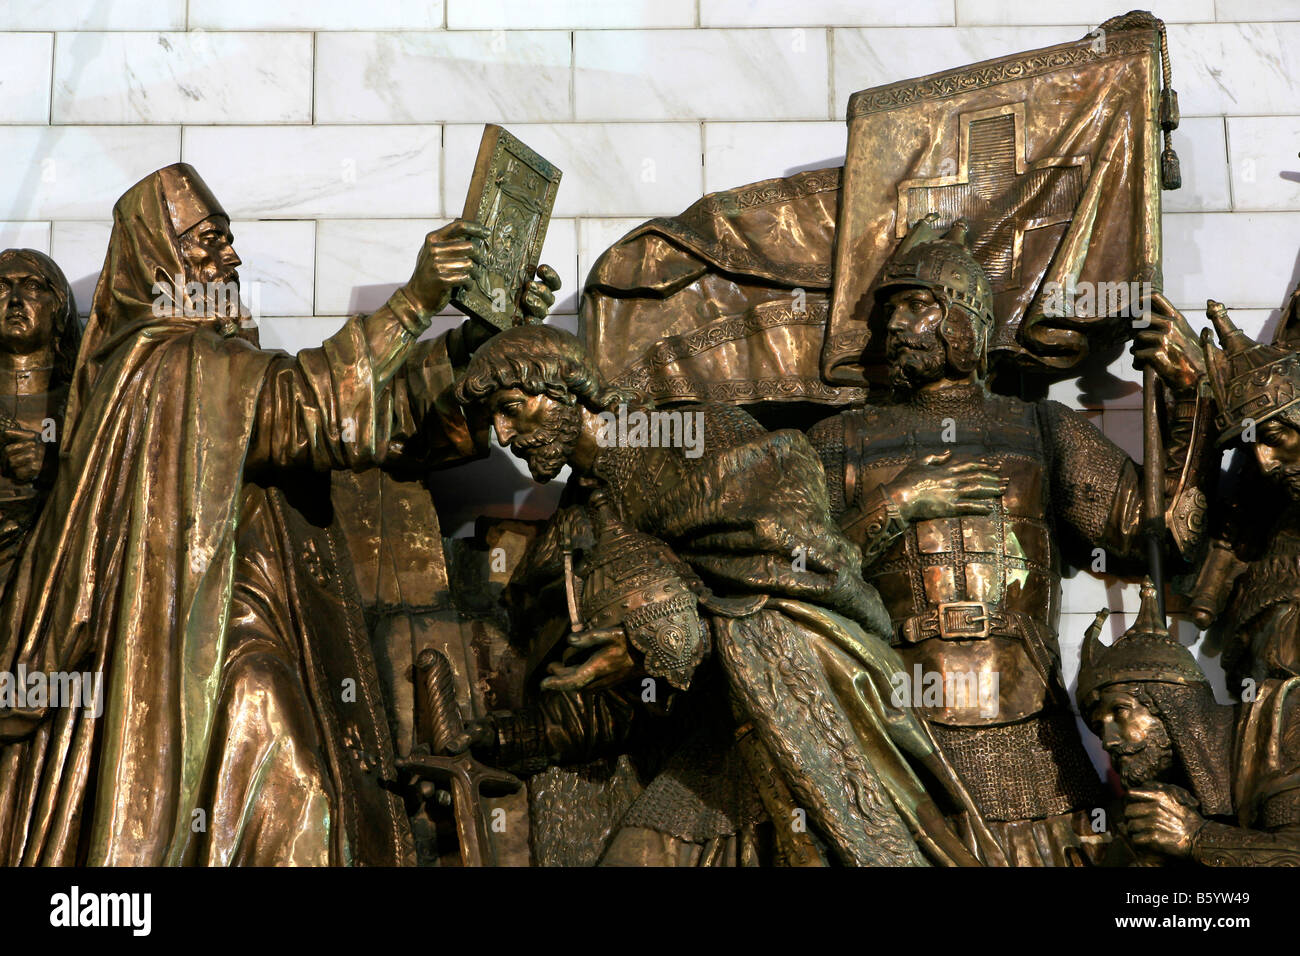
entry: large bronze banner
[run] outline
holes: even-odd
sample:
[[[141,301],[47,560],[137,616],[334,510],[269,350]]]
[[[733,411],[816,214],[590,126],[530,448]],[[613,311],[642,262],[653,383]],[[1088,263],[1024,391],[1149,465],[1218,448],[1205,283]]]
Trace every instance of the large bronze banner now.
[[[822,358],[822,373],[835,384],[863,382],[863,352],[871,340],[872,287],[882,264],[912,224],[932,213],[942,227],[961,217],[969,220],[973,252],[991,278],[998,325],[991,347],[995,359],[1011,357],[1038,367],[1068,368],[1086,354],[1088,337],[1131,306],[1135,283],[1160,283],[1159,20],[1131,15],[1109,23],[1080,40],[855,93],[848,105],[849,140],[835,244],[835,264],[830,321]]]
[[[859,92],[849,100],[847,166],[799,173],[707,195],[678,216],[649,220],[620,239],[594,264],[584,289],[579,332],[607,376],[661,401],[714,400],[742,404],[776,400],[842,405],[862,396],[862,383],[872,375],[870,291],[882,264],[910,224],[933,212],[943,225],[962,215],[970,221],[974,253],[991,275],[999,324],[992,343],[994,361],[1008,358],[1045,371],[1065,371],[1087,354],[1089,341],[1116,331],[1139,282],[1160,283],[1159,20],[1130,13],[1075,41]]]

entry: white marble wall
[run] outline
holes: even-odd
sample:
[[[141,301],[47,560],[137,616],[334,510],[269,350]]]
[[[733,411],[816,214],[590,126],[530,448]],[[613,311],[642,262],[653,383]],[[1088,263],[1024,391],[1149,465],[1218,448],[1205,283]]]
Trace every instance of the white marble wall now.
[[[372,308],[409,274],[419,237],[459,212],[483,122],[504,122],[566,171],[544,257],[566,281],[556,313],[571,325],[579,283],[603,248],[646,217],[677,212],[705,192],[842,160],[846,97],[857,89],[1074,37],[1128,6],[1108,0],[577,0],[73,0],[25,0],[0,6],[0,243],[48,249],[62,263],[85,307],[103,258],[112,203],[149,170],[182,159],[196,164],[231,211],[247,280],[258,283],[265,343],[291,350],[320,342],[348,311]],[[1166,272],[1169,295],[1198,321],[1207,295],[1227,301],[1250,332],[1271,331],[1280,304],[1300,274],[1300,74],[1288,58],[1300,45],[1299,0],[1164,0],[1175,79],[1185,119],[1176,137],[1186,186],[1165,198]],[[498,449],[490,462],[445,473],[445,515],[453,528],[480,512],[542,514],[555,499],[516,474]],[[1129,451],[1140,453],[1140,395],[1126,358],[1108,369],[1053,388],[1053,396],[1082,409]],[[1082,572],[1067,582],[1062,637],[1068,670],[1073,671],[1078,640],[1095,607],[1133,608],[1132,585]]]

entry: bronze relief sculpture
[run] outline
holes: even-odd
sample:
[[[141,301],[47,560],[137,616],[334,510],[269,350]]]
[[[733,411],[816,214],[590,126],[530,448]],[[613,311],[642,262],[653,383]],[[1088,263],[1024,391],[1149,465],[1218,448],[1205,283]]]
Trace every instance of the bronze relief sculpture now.
[[[149,175],[120,198],[68,403],[65,461],[5,596],[0,654],[9,672],[94,672],[105,675],[104,698],[88,706],[14,706],[0,717],[0,854],[10,864],[103,864],[403,862],[412,854],[402,802],[376,784],[377,769],[394,779],[393,754],[365,643],[353,620],[321,618],[320,610],[347,607],[334,581],[340,550],[274,488],[277,474],[365,467],[410,444],[444,460],[475,454],[482,437],[446,398],[456,366],[487,333],[469,326],[424,343],[416,340],[481,258],[481,227],[459,220],[426,238],[411,279],[377,313],[353,318],[321,347],[292,356],[258,350],[239,318],[237,265],[227,215],[193,168],[179,163]],[[340,696],[340,676],[358,689]]]
[[[607,386],[577,338],[555,328],[534,326],[504,331],[476,353],[456,390],[461,401],[487,405],[499,440],[526,461],[536,480],[550,480],[567,463],[590,495],[594,531],[580,603],[597,627],[577,615],[541,689],[570,696],[545,700],[528,713],[497,715],[482,742],[492,759],[578,759],[595,744],[622,744],[620,722],[654,719],[636,711],[642,680],[666,682],[656,699],[675,689],[695,717],[656,777],[628,811],[601,858],[608,865],[724,864],[971,865],[999,855],[962,785],[916,714],[889,702],[890,679],[903,667],[882,639],[889,623],[876,592],[859,576],[858,554],[830,520],[821,468],[807,439],[796,430],[766,431],[747,412],[712,403],[661,413],[635,393]],[[558,516],[517,573],[524,588],[538,589],[561,576],[566,537],[572,540],[572,514]],[[693,449],[681,441],[649,441],[657,416],[693,416],[704,442]],[[946,823],[938,803],[970,811],[969,848]],[[614,700],[572,695],[608,684]],[[630,427],[621,438],[618,420],[643,422],[642,441]],[[936,787],[928,793],[919,773],[921,768]]]
[[[1222,529],[1201,569],[1194,604],[1203,610],[1203,625],[1217,616],[1222,659],[1230,692],[1243,694],[1265,679],[1300,676],[1300,608],[1293,597],[1300,582],[1300,553],[1297,549],[1300,487],[1300,417],[1296,414],[1300,393],[1300,358],[1293,343],[1286,341],[1287,324],[1281,325],[1274,344],[1255,343],[1236,327],[1223,304],[1210,300],[1207,310],[1223,351],[1215,347],[1206,329],[1205,349],[1219,413],[1216,421],[1221,446],[1240,448],[1244,458],[1234,500],[1223,502]]]
[[[1300,677],[1266,680],[1251,701],[1228,705],[1217,703],[1208,681],[1191,653],[1170,635],[1156,608],[1155,593],[1149,582],[1143,589],[1141,610],[1131,629],[1107,647],[1098,640],[1103,611],[1084,642],[1077,695],[1081,711],[1102,741],[1127,790],[1118,830],[1130,848],[1127,861],[1135,865],[1163,865],[1174,860],[1210,866],[1300,866]]]
[[[985,386],[990,338],[995,325],[989,279],[967,248],[962,223],[941,236],[922,220],[886,264],[874,295],[886,315],[886,350],[895,401],[840,413],[822,421],[808,432],[826,467],[832,512],[864,554],[864,575],[880,592],[891,615],[891,641],[910,669],[940,675],[949,689],[957,675],[997,675],[992,702],[946,699],[923,710],[934,732],[1017,865],[1057,865],[1082,861],[1079,853],[1099,850],[1089,817],[1103,795],[1079,738],[1061,677],[1057,642],[1062,534],[1122,555],[1134,551],[1143,515],[1138,467],[1085,418],[1059,404],[992,395]],[[1142,338],[1188,407],[1198,404],[1190,342],[1167,322],[1154,321]],[[1171,491],[1184,474],[1184,460],[1170,460]],[[1187,431],[1192,419],[1187,415],[1174,426]]]
[[[56,472],[66,402],[81,336],[73,293],[60,268],[45,254],[33,249],[6,249],[0,255],[0,389],[0,511],[0,598],[4,592],[11,568],[44,503]]]
[[[856,94],[849,104],[849,163],[720,192],[624,236],[591,270],[578,337],[542,324],[559,280],[537,261],[560,172],[496,126],[485,141],[467,209],[484,210],[427,235],[410,280],[379,309],[296,356],[262,350],[242,308],[231,220],[193,167],[175,163],[122,195],[82,342],[67,281],[47,256],[21,249],[0,257],[0,673],[96,678],[91,695],[14,699],[0,678],[0,862],[7,864],[497,865],[512,861],[655,865],[1011,865],[1296,863],[1300,849],[1300,702],[1292,511],[1264,541],[1216,536],[1201,579],[1237,584],[1224,615],[1225,664],[1250,699],[1219,705],[1197,663],[1169,633],[1151,586],[1136,625],[1109,648],[1089,634],[1076,701],[1127,787],[1120,822],[1103,834],[1094,821],[1107,796],[1077,731],[1057,645],[1063,556],[1080,545],[1128,558],[1199,562],[1219,443],[1251,442],[1260,482],[1300,495],[1300,364],[1292,341],[1254,345],[1212,307],[1223,350],[1198,342],[1160,291],[1159,181],[1174,184],[1167,136],[1177,124],[1160,21],[1137,12],[1108,22],[1110,48],[1080,41]],[[571,472],[561,508],[545,523],[485,529],[514,548],[509,569],[490,558],[497,594],[456,577],[477,557],[438,528],[432,471],[486,454],[489,427],[541,483]],[[1139,466],[1078,412],[1030,397],[1022,371],[1060,373],[1122,334],[1147,370],[1147,466]],[[1079,307],[1079,285],[1114,278],[1125,287],[1118,303]],[[474,319],[426,339],[433,315],[456,301]],[[1059,104],[1041,80],[1064,74],[1076,100]],[[507,795],[529,831],[497,829]],[[1067,289],[1063,314],[1048,309],[1052,285]],[[916,123],[934,134],[918,153]]]

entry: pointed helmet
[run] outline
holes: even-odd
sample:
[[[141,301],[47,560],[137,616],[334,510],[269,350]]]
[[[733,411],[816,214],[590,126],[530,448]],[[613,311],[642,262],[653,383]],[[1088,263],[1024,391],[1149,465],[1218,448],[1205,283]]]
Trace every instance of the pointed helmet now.
[[[1300,429],[1300,355],[1288,348],[1256,343],[1235,326],[1222,303],[1210,299],[1207,303],[1207,313],[1218,335],[1223,352],[1213,347],[1209,329],[1202,331],[1202,345],[1206,355],[1209,381],[1220,411],[1217,420],[1220,444],[1225,444],[1240,436],[1249,420],[1255,424],[1280,416]]]
[[[1122,683],[1154,682],[1186,685],[1209,684],[1203,671],[1189,650],[1171,635],[1159,612],[1155,589],[1149,579],[1142,585],[1140,610],[1132,626],[1109,647],[1100,641],[1100,630],[1108,612],[1101,610],[1086,633],[1082,649],[1076,699],[1085,717],[1097,693],[1107,686]]]

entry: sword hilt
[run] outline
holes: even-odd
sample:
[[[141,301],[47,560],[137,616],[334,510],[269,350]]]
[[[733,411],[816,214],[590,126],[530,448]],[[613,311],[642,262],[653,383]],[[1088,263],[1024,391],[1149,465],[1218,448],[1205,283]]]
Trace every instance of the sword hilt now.
[[[465,732],[463,720],[456,698],[455,678],[449,661],[443,653],[433,648],[426,648],[418,655],[416,663],[425,719],[425,736],[433,755],[459,754],[469,749],[471,736]]]

